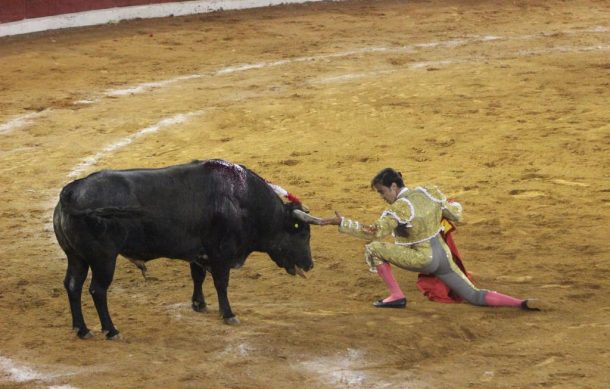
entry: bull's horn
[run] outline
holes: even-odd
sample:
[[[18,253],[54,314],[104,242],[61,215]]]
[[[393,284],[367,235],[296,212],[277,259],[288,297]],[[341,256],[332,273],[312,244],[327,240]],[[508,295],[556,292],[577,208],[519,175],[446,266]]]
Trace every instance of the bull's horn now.
[[[295,273],[301,277],[306,279],[307,278],[305,273],[303,269],[298,266],[294,265]]]
[[[293,214],[297,219],[302,221],[308,224],[311,224],[322,225],[322,219],[312,216],[309,214],[301,210],[296,209],[292,211]]]

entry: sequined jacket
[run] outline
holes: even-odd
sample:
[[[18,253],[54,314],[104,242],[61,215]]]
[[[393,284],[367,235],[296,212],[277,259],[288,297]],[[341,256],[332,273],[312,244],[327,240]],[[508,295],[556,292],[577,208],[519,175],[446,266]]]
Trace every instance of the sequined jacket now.
[[[415,189],[403,188],[400,192],[397,199],[384,211],[376,222],[370,225],[365,225],[355,220],[343,218],[339,227],[339,231],[369,241],[380,240],[393,233],[395,239],[395,243],[399,245],[414,246],[426,243],[441,231],[441,221],[442,217],[456,222],[462,219],[462,207],[460,203],[453,201],[448,201],[445,195],[435,186],[430,187],[416,187]]]

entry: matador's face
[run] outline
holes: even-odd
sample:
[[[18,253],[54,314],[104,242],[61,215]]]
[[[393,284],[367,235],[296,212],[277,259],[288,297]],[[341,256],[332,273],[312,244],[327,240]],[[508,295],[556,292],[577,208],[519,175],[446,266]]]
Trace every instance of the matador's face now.
[[[391,204],[397,200],[400,189],[394,182],[388,187],[378,183],[374,187],[381,197],[385,201],[389,204]]]

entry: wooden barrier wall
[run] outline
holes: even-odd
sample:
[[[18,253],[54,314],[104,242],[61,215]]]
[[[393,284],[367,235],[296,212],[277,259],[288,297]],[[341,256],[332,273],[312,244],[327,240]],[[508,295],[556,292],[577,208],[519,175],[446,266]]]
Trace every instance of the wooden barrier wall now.
[[[120,7],[173,2],[180,2],[180,0],[0,0],[0,23],[10,22],[33,18],[58,15],[79,12]]]

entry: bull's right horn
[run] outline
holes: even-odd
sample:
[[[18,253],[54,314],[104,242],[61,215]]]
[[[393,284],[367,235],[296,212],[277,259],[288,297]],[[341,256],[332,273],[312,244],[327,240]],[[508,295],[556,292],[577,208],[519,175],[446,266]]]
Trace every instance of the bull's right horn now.
[[[308,224],[322,225],[323,224],[322,219],[313,216],[301,210],[296,209],[292,211],[293,215],[299,220]]]
[[[304,270],[298,266],[294,265],[295,273],[301,277],[306,279],[307,277]]]

